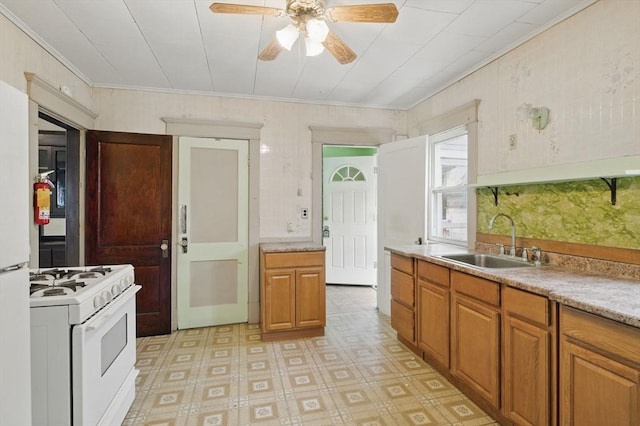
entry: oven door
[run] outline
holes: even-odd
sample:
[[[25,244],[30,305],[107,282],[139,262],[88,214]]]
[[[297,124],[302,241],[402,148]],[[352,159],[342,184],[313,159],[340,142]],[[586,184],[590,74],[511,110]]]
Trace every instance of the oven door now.
[[[104,424],[121,424],[135,396],[135,380],[138,371],[134,368],[136,360],[136,325],[135,294],[141,287],[136,285],[129,288],[87,321],[74,327],[72,331],[72,348],[73,424],[85,426]]]

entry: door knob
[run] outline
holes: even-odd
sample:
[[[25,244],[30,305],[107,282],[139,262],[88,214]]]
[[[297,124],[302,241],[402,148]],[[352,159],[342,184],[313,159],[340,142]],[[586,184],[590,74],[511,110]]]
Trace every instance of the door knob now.
[[[162,240],[162,242],[160,246],[162,252],[162,256],[163,258],[167,258],[168,256],[168,249],[169,245],[168,244],[168,240]]]

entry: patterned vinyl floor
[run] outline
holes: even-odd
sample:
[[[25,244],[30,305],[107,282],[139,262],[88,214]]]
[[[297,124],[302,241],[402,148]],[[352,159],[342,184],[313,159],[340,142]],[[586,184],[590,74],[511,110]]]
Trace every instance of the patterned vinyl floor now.
[[[369,287],[327,286],[327,325],[324,337],[263,343],[258,325],[243,324],[184,330],[167,335],[141,338],[137,339],[137,367],[140,371],[136,387],[136,398],[125,420],[124,425],[306,425],[456,425],[465,426],[494,425],[498,424],[431,367],[397,341],[388,317],[378,313],[375,307],[375,290]]]

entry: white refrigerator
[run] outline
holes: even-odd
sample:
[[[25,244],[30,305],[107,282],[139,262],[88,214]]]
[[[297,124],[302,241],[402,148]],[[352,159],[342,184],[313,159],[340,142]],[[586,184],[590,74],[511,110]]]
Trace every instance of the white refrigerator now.
[[[10,85],[0,81],[0,426],[31,425],[31,389],[29,279],[27,263],[29,259],[30,181],[29,177],[28,96]]]

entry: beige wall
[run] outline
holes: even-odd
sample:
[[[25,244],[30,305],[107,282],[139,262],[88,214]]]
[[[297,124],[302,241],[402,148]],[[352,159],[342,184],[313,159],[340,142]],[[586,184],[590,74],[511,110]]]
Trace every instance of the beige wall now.
[[[414,134],[419,123],[475,99],[480,99],[478,135],[478,175],[507,171],[640,154],[640,24],[640,0],[601,0],[580,13],[566,20],[411,109],[408,118],[409,134]],[[540,131],[534,129],[530,121],[518,120],[517,109],[524,102],[550,108],[550,121],[548,127]],[[517,134],[517,149],[509,150],[508,141],[511,134]]]
[[[66,86],[71,89],[74,99],[92,110],[91,88],[80,78],[42,48],[0,13],[0,73],[0,79],[26,93],[27,83],[24,72],[32,72],[54,87]]]
[[[392,129],[398,134],[404,134],[406,126],[406,113],[401,111],[270,101],[195,95],[186,95],[124,90],[101,89],[95,88],[94,93],[95,110],[100,113],[95,126],[101,130],[149,133],[165,133],[165,124],[160,118],[179,118],[183,119],[258,123],[263,125],[260,134],[260,235],[262,239],[283,238],[311,238],[311,219],[300,219],[300,208],[311,208],[312,190],[311,181],[312,159],[311,126],[359,128],[375,127]],[[287,222],[294,223],[294,232],[287,232]]]
[[[261,134],[260,179],[260,234],[262,238],[310,237],[310,220],[299,219],[299,209],[311,206],[311,139],[309,126],[392,128],[397,134],[413,134],[420,123],[475,99],[480,99],[478,134],[479,140],[478,169],[480,175],[540,166],[640,154],[640,29],[636,19],[640,14],[640,0],[601,0],[590,7],[416,106],[409,112],[207,96],[91,88],[6,19],[0,15],[0,56],[0,79],[26,91],[25,71],[33,72],[55,87],[65,85],[70,87],[76,100],[99,114],[96,124],[97,129],[131,132],[165,133],[164,117],[258,123],[263,124]],[[538,133],[528,121],[518,120],[516,109],[525,102],[551,108],[551,119],[547,128]],[[518,145],[516,150],[508,150],[508,137],[517,134]],[[294,222],[296,231],[287,233],[287,222]]]

